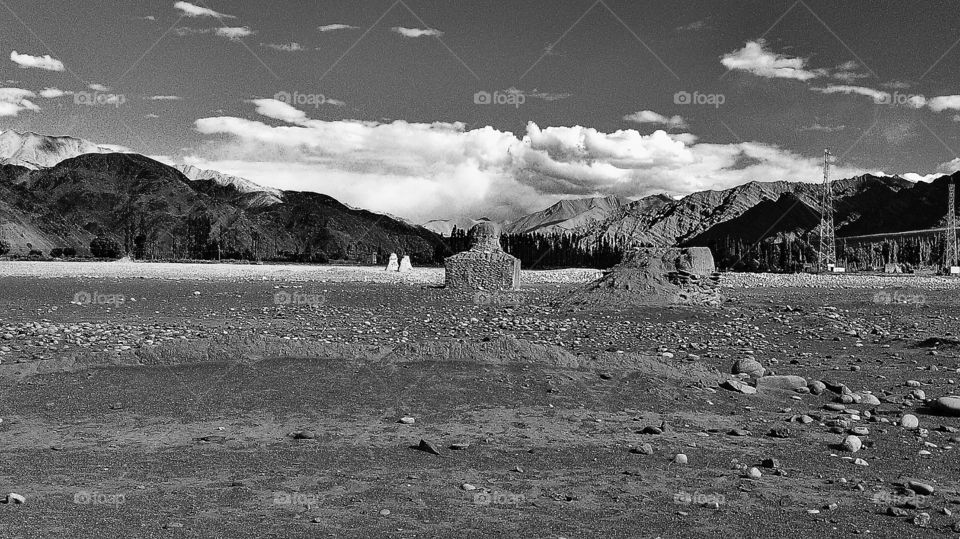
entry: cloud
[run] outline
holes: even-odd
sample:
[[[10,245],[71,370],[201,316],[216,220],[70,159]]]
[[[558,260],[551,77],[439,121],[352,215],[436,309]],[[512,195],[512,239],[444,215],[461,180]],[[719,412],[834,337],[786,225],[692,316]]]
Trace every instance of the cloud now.
[[[911,87],[911,84],[907,82],[893,80],[895,81],[890,81],[882,83],[881,86],[882,87],[890,89],[906,89]]]
[[[156,17],[152,15],[149,15],[145,16],[139,16],[131,17],[136,20],[156,21]]]
[[[707,28],[706,20],[698,20],[678,27],[674,30],[680,32],[687,31],[698,31]]]
[[[273,99],[252,100],[262,118],[282,122],[273,126],[262,121],[226,116],[202,118],[195,122],[196,131],[210,138],[196,154],[188,156],[192,164],[244,177],[261,184],[286,189],[323,192],[347,204],[403,216],[418,222],[455,215],[487,215],[495,219],[508,219],[543,208],[563,198],[613,194],[634,198],[656,193],[685,194],[705,189],[724,189],[750,181],[784,180],[818,182],[821,177],[819,156],[806,157],[769,144],[746,142],[731,144],[699,144],[694,134],[671,135],[660,129],[647,136],[629,128],[608,133],[581,126],[541,127],[531,121],[522,136],[488,127],[469,129],[462,123],[429,123],[315,120],[297,108]],[[837,176],[852,176],[865,171],[839,166]]]
[[[830,76],[833,78],[849,84],[854,82],[859,79],[868,78],[870,75],[858,72],[860,65],[854,61],[848,61],[836,67]]]
[[[330,24],[317,27],[320,32],[327,32],[343,30],[352,29],[356,29],[359,27],[345,24],[336,23],[334,24]]]
[[[61,61],[51,57],[50,55],[38,56],[33,56],[26,54],[20,54],[16,51],[12,51],[10,55],[10,60],[16,63],[23,68],[34,68],[52,71],[65,71],[65,66]]]
[[[936,112],[941,112],[945,110],[960,110],[960,95],[951,95],[949,96],[941,96],[930,98],[928,101],[928,105],[930,109]]]
[[[829,94],[839,93],[860,95],[869,97],[879,104],[887,103],[891,103],[891,94],[886,92],[865,87],[846,85],[831,85],[823,88],[812,88],[812,90],[820,93]]]
[[[670,128],[678,128],[683,129],[687,128],[687,123],[681,116],[677,115],[670,117],[665,116],[650,110],[643,110],[624,116],[623,120],[644,124],[647,123],[666,126]]]
[[[937,168],[937,172],[944,174],[952,174],[955,172],[960,171],[960,158],[956,158],[952,160],[941,164]]]
[[[297,52],[306,50],[303,46],[296,42],[284,44],[265,43],[261,43],[262,47],[268,48],[279,51],[286,52]]]
[[[390,30],[406,37],[410,38],[427,37],[441,37],[444,33],[438,30],[429,28],[425,29],[398,27],[394,27]]]
[[[176,35],[181,36],[197,35],[210,34],[230,39],[235,40],[255,34],[256,32],[248,27],[231,27],[209,28],[176,27],[173,31]]]
[[[182,1],[177,1],[173,7],[181,12],[182,16],[191,17],[214,17],[219,19],[222,18],[237,18],[234,16],[220,13],[208,8],[197,6],[188,2]]]
[[[730,70],[742,70],[761,77],[770,78],[783,78],[804,81],[815,78],[823,74],[823,72],[806,70],[806,60],[802,58],[794,58],[774,53],[766,49],[764,40],[759,39],[754,41],[748,41],[743,48],[723,55],[720,62]]]
[[[61,90],[57,88],[46,88],[38,93],[39,97],[50,99],[57,98],[69,95],[73,95],[74,92]]]
[[[214,34],[220,37],[224,37],[235,40],[252,35],[256,32],[245,26],[243,27],[223,27],[214,29]]]
[[[88,85],[89,90],[90,89],[99,92],[108,92],[112,89],[110,87],[100,84],[96,83],[92,83]]]
[[[182,97],[174,95],[155,95],[147,98],[148,100],[155,101],[178,101],[183,99]]]
[[[838,132],[846,129],[846,125],[832,126],[828,126],[822,125],[818,122],[814,122],[812,125],[808,126],[801,127],[799,131],[808,131],[831,132]]]
[[[41,110],[39,106],[32,102],[29,98],[35,98],[36,94],[32,91],[18,88],[0,88],[0,117],[15,117],[21,112],[27,110],[36,112]]]

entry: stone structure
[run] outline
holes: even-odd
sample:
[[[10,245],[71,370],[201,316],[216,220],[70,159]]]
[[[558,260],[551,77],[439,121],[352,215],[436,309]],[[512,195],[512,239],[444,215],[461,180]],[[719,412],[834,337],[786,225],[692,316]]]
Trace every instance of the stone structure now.
[[[445,287],[455,289],[488,290],[514,290],[520,287],[520,261],[502,250],[500,243],[501,228],[493,222],[482,222],[473,226],[468,233],[471,246],[469,250],[445,259]]]
[[[391,252],[388,264],[385,271],[398,271],[399,267],[397,255]]]
[[[399,266],[398,271],[402,273],[409,272],[412,268],[412,266],[409,255],[405,255],[401,260]]]

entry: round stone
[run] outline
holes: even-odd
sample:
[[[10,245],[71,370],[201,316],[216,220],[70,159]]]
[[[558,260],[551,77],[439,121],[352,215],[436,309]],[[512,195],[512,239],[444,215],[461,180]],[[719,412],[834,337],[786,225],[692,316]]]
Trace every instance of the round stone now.
[[[932,403],[932,407],[947,415],[960,416],[960,397],[954,396],[948,396],[946,397],[942,397],[935,399]]]
[[[682,454],[677,454],[674,458],[674,463],[679,464],[686,464],[688,463],[688,459],[686,455],[681,453]]]
[[[731,374],[746,374],[754,378],[758,378],[764,375],[766,371],[764,367],[754,358],[744,358],[736,361],[731,368]]]
[[[911,414],[905,414],[900,421],[900,425],[905,428],[914,429],[919,427],[919,421],[917,417]]]
[[[844,450],[851,452],[855,452],[859,451],[862,447],[862,441],[858,436],[854,435],[847,435],[843,440],[841,444]]]

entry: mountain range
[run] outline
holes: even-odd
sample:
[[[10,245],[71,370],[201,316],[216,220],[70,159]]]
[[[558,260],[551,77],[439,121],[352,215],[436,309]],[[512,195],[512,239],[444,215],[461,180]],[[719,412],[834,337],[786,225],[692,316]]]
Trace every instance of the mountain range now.
[[[438,262],[448,250],[444,238],[456,228],[464,231],[487,218],[436,219],[418,226],[397,217],[354,208],[319,193],[285,191],[264,187],[245,179],[187,165],[169,166],[135,153],[110,153],[110,149],[79,139],[7,131],[0,134],[0,236],[13,245],[14,252],[72,246],[83,254],[95,236],[112,236],[139,256],[188,257],[239,256],[313,261],[335,259],[370,260],[371,254],[409,253],[416,263]],[[614,196],[567,200],[503,224],[504,233],[518,235],[562,233],[575,235],[582,246],[606,244],[624,249],[630,246],[712,245],[729,239],[750,243],[765,237],[799,236],[814,230],[819,223],[821,183],[753,181],[727,190],[697,192],[678,199],[661,194],[634,200]],[[899,177],[865,175],[833,182],[837,237],[926,229],[944,225],[947,177],[928,183],[914,183]]]
[[[267,189],[243,179],[190,167],[175,168],[136,153],[105,153],[102,148],[78,139],[6,132],[0,136],[7,144],[0,156],[6,162],[0,166],[0,238],[11,245],[13,253],[24,254],[34,249],[46,252],[54,248],[72,247],[82,254],[89,253],[90,242],[99,235],[113,238],[138,258],[244,258],[318,262],[338,259],[371,260],[373,255],[384,256],[392,252],[410,255],[414,262],[433,263],[445,254],[443,240],[431,231],[387,216],[347,206],[324,194]],[[40,166],[65,157],[51,166]]]

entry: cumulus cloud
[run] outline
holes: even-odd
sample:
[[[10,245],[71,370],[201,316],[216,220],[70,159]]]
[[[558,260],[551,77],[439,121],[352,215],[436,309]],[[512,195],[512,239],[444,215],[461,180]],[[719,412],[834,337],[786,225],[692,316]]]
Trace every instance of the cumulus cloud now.
[[[279,51],[286,52],[298,52],[306,50],[302,45],[296,42],[293,42],[284,44],[266,43],[261,43],[262,47],[268,48]]]
[[[255,32],[248,27],[244,26],[245,27],[222,27],[214,29],[214,34],[220,37],[223,37],[235,40],[240,38],[249,36],[254,34]]]
[[[426,37],[440,37],[444,33],[438,30],[429,28],[425,29],[416,28],[394,27],[391,30],[405,37],[411,38]]]
[[[0,117],[11,117],[16,116],[22,111],[27,110],[36,112],[41,108],[34,103],[29,99],[37,97],[35,93],[28,90],[17,88],[0,88]]]
[[[96,83],[92,83],[88,85],[89,90],[90,89],[99,92],[108,92],[112,89],[110,87],[100,84]]]
[[[543,127],[530,122],[521,136],[489,127],[469,129],[462,123],[429,123],[314,120],[297,108],[271,98],[250,101],[264,121],[226,116],[202,118],[195,122],[196,131],[212,137],[190,158],[192,164],[244,177],[271,187],[322,192],[354,206],[399,215],[419,222],[458,215],[487,215],[496,219],[508,219],[543,208],[563,198],[613,194],[634,198],[662,192],[681,195],[704,189],[724,189],[750,181],[819,181],[819,156],[806,157],[769,144],[746,142],[734,144],[700,144],[692,134],[671,135],[661,130],[645,136],[632,128],[608,133],[581,126]],[[837,176],[851,176],[864,171],[840,167]]]
[[[687,127],[687,123],[681,116],[677,115],[670,117],[665,116],[650,110],[643,110],[624,116],[624,120],[642,124],[653,124],[666,126],[669,128],[678,128],[683,129]]]
[[[204,17],[227,18],[235,18],[235,16],[220,13],[208,8],[202,7],[183,1],[177,1],[173,7],[181,12],[182,16],[191,17]]]
[[[936,112],[940,112],[946,110],[960,110],[960,95],[951,95],[949,96],[942,96],[930,98],[928,101],[928,105],[930,109]]]
[[[761,77],[770,78],[781,78],[805,81],[820,76],[823,72],[807,70],[806,65],[807,61],[802,58],[790,57],[769,51],[764,40],[760,39],[753,41],[748,41],[743,48],[723,55],[720,62],[730,70],[742,70]]]
[[[52,71],[65,71],[65,66],[61,61],[54,58],[49,55],[39,56],[33,56],[26,54],[20,54],[16,51],[12,51],[10,55],[10,60],[17,64],[22,68],[34,68]]]
[[[333,24],[330,24],[317,27],[320,32],[325,32],[338,31],[340,30],[355,29],[359,27],[355,26],[349,25],[346,24],[337,23]]]
[[[38,93],[39,97],[50,99],[57,98],[69,95],[73,95],[73,91],[67,91],[61,90],[57,88],[46,88]]]

